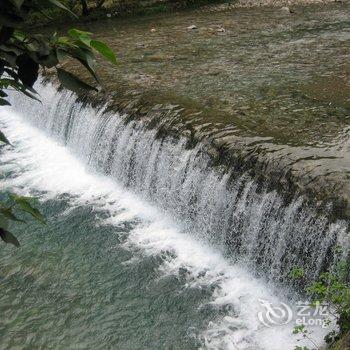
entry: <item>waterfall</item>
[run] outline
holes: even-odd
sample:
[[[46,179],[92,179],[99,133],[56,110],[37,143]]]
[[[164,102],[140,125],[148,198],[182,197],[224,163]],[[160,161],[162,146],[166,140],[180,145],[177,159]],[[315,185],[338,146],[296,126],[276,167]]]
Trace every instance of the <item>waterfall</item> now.
[[[42,103],[11,94],[11,102],[17,111],[21,112],[32,124],[42,129],[49,135],[66,146],[88,165],[94,171],[108,175],[119,183],[145,198],[155,203],[166,212],[171,213],[183,226],[196,233],[196,239],[204,240],[220,249],[226,257],[235,261],[242,261],[245,265],[270,279],[277,281],[283,280],[294,266],[302,266],[308,278],[315,278],[334,262],[334,247],[341,246],[345,249],[350,246],[347,220],[331,220],[326,208],[322,213],[300,194],[295,194],[286,201],[282,193],[268,185],[258,181],[247,173],[241,173],[223,164],[214,166],[205,142],[200,142],[193,148],[187,147],[188,140],[180,135],[176,137],[164,135],[160,136],[157,128],[151,128],[144,121],[114,112],[106,110],[106,106],[93,107],[86,103],[79,102],[74,94],[67,91],[57,91],[50,83],[46,84],[38,83],[37,89],[40,94]]]

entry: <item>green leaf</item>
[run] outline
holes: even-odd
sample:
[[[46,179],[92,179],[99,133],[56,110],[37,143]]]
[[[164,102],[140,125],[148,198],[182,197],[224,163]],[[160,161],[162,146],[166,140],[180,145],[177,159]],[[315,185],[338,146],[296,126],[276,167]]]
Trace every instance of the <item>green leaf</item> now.
[[[303,333],[305,329],[305,326],[303,325],[298,325],[294,327],[293,330],[293,334],[296,334]]]
[[[37,61],[39,64],[44,66],[48,68],[51,68],[55,66],[59,63],[59,61],[55,52],[53,51],[51,51],[49,55],[45,56],[43,56],[37,59]]]
[[[23,53],[23,49],[22,49],[15,45],[10,43],[8,43],[0,45],[0,50],[3,52],[12,53],[18,56],[19,55]]]
[[[76,18],[78,18],[78,16],[69,9],[59,1],[57,0],[48,0],[48,2],[49,2],[55,6],[60,8],[68,12],[74,16]]]
[[[0,129],[0,141],[6,144],[11,145],[11,144],[2,131]]]
[[[57,68],[57,74],[59,79],[63,86],[70,90],[75,91],[73,92],[81,93],[82,91],[93,90],[97,91],[97,89],[90,85],[84,82],[77,77],[71,73],[64,70],[60,68]]]
[[[58,48],[56,52],[57,56],[57,58],[59,62],[64,60],[67,56],[68,54],[65,50],[61,49]]]
[[[10,0],[10,2],[14,5],[19,9],[20,9],[24,1],[25,0]]]
[[[0,227],[6,230],[8,229],[9,223],[9,219],[3,215],[0,214]]]
[[[25,221],[16,217],[13,213],[12,210],[12,208],[9,208],[5,207],[0,209],[0,213],[6,217],[7,218],[13,221],[22,222],[24,223]]]
[[[56,45],[70,46],[72,45],[71,40],[69,37],[62,36],[58,37],[54,36],[52,39],[52,42]]]
[[[91,37],[93,33],[91,32],[84,31],[77,29],[73,28],[68,31],[68,32],[71,37],[75,38],[79,38],[81,36],[89,36]]]
[[[2,98],[0,98],[0,106],[2,106],[11,105],[8,101]]]
[[[70,29],[68,32],[69,36],[74,39],[80,41],[86,45],[86,46],[90,47],[91,37],[92,33],[83,31],[76,29]]]
[[[0,80],[0,89],[3,88],[7,88],[10,86],[11,86],[18,91],[28,96],[29,97],[38,101],[41,102],[37,97],[32,94],[37,94],[37,93],[32,87],[24,85],[18,81],[17,81],[13,79],[3,78],[1,79]]]
[[[300,278],[304,277],[304,273],[305,274],[303,269],[298,267],[293,267],[289,274],[290,277],[294,279],[302,279]]]
[[[24,89],[17,89],[16,87],[16,89],[24,94],[29,97],[41,103],[40,99],[39,99],[31,93],[28,91]]]
[[[17,57],[16,64],[17,62],[18,70],[18,75],[23,84],[32,87],[38,77],[39,66],[38,63],[33,60],[29,55],[25,53]]]
[[[40,211],[32,206],[28,200],[31,198],[14,195],[11,195],[11,197],[16,203],[21,210],[25,212],[30,214],[33,217],[40,222],[44,224],[46,224],[44,216],[40,213]]]
[[[35,34],[37,35],[32,35],[31,40],[36,42],[37,46],[37,49],[35,53],[38,58],[43,57],[49,55],[51,51],[53,51],[51,47],[50,48],[50,43],[44,35],[40,34]]]
[[[0,238],[6,243],[13,244],[14,246],[19,247],[20,246],[19,242],[15,236],[11,233],[5,229],[1,227],[0,228]]]
[[[0,49],[0,57],[4,59],[7,63],[13,67],[16,67],[16,63],[17,55],[12,52],[7,52],[3,50]],[[0,22],[1,24],[1,20],[0,18]]]
[[[74,57],[75,58],[83,65],[84,65],[89,72],[95,79],[98,83],[100,81],[99,80],[95,72],[95,68],[96,62],[95,58],[90,48],[86,48],[84,44],[84,47],[71,47],[63,48],[59,51],[63,51],[67,52],[68,56]]]
[[[5,68],[4,70],[12,79],[13,77],[13,81],[17,81],[19,77],[18,76],[16,72],[15,72],[13,68]]]
[[[26,33],[23,32],[19,30],[14,30],[13,35],[12,34],[13,38],[14,38],[20,41],[24,41],[27,37]]]
[[[115,55],[111,48],[104,43],[100,41],[95,40],[91,40],[91,46],[108,60],[114,64],[117,64],[116,56]]]

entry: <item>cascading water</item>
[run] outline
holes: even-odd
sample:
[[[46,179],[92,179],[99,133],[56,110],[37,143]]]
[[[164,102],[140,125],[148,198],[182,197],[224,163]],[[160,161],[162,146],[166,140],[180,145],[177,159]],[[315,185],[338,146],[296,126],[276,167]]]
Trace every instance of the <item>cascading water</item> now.
[[[332,250],[335,245],[349,246],[346,221],[329,222],[326,215],[317,214],[299,197],[286,204],[278,193],[258,184],[246,174],[237,176],[223,167],[212,168],[204,144],[192,149],[186,148],[186,139],[158,138],[156,130],[149,129],[140,121],[131,121],[125,116],[105,112],[103,107],[97,110],[78,102],[73,94],[63,91],[59,92],[49,84],[36,86],[41,96],[42,105],[11,94],[11,101],[18,116],[10,108],[0,113],[2,128],[15,144],[15,150],[7,149],[1,155],[1,169],[9,174],[3,185],[25,193],[33,191],[44,201],[63,200],[67,194],[70,200],[67,208],[58,202],[55,207],[65,207],[62,213],[53,215],[61,224],[68,220],[71,211],[78,210],[73,222],[82,216],[86,222],[102,227],[112,227],[111,233],[115,240],[107,243],[123,257],[129,254],[117,267],[104,260],[107,252],[97,245],[91,257],[95,268],[104,261],[106,271],[127,273],[126,280],[114,275],[98,285],[107,285],[108,292],[97,287],[92,292],[93,302],[86,296],[83,303],[72,307],[76,327],[63,338],[51,333],[48,341],[52,348],[62,348],[62,344],[81,346],[85,342],[97,349],[108,348],[114,340],[115,348],[136,349],[164,348],[247,349],[293,349],[297,339],[291,335],[292,327],[290,323],[268,328],[256,316],[262,311],[259,299],[278,304],[283,300],[293,307],[291,296],[285,297],[282,287],[277,292],[272,284],[253,276],[248,270],[261,271],[271,280],[280,280],[295,266],[303,266],[311,278],[332,262]],[[138,316],[132,318],[128,330],[119,330],[100,339],[99,334],[108,334],[108,321],[123,313],[124,308],[132,308],[130,299],[146,303],[133,309]],[[169,324],[165,311],[159,313],[163,318],[157,323],[143,324],[148,317],[137,314],[138,309],[147,313],[155,302],[154,298],[160,301],[160,309],[165,302],[167,311],[173,313]],[[114,291],[114,281],[121,281],[118,288],[139,295],[129,298],[116,298],[104,305],[105,297]],[[328,330],[317,326],[313,337],[320,343]],[[90,167],[97,174],[89,174],[81,163],[68,153],[67,149]],[[36,345],[43,344],[44,340],[38,334],[29,339]],[[82,252],[73,250],[74,255],[84,255],[90,246],[85,242],[82,247]],[[60,146],[28,124],[38,127],[64,147]],[[60,298],[67,302],[75,298],[66,286],[68,293]],[[66,319],[59,320],[59,329],[67,332]],[[102,329],[97,332],[87,326],[96,321]],[[188,301],[188,305],[176,304],[175,312],[171,306],[179,299]],[[176,276],[174,285],[164,287],[171,276]],[[53,328],[57,312],[46,321]],[[125,304],[120,308],[109,310],[120,300]],[[172,331],[183,338],[168,340]],[[136,287],[129,284],[133,275],[137,275]],[[77,311],[87,309],[88,321]],[[42,301],[32,307],[36,310],[46,306]],[[153,285],[143,280],[148,276],[154,276]],[[18,173],[12,174],[15,165],[23,167]],[[3,343],[10,346],[12,340],[8,335]],[[71,284],[81,286],[78,276]],[[84,340],[80,336],[80,329],[85,329]],[[72,268],[79,269],[84,259]],[[11,330],[14,325],[10,322],[6,327]],[[157,205],[158,210],[143,200]],[[96,224],[93,218],[100,213]],[[152,333],[152,340],[144,336]],[[40,279],[45,281],[51,277],[45,276]],[[98,311],[93,308],[97,301]],[[120,326],[125,323],[118,320]]]
[[[210,242],[235,259],[240,259],[275,280],[282,280],[294,266],[302,266],[309,278],[316,278],[333,260],[333,248],[340,245],[345,248],[349,246],[348,225],[345,220],[330,223],[327,217],[327,213],[321,214],[306,204],[302,196],[297,196],[287,204],[275,190],[271,191],[251,178],[247,174],[237,175],[232,171],[222,168],[210,169],[210,158],[205,150],[205,145],[200,144],[193,149],[186,149],[186,139],[157,138],[157,130],[150,130],[140,121],[130,121],[126,117],[111,113],[104,114],[104,107],[97,109],[76,102],[76,97],[69,92],[58,92],[52,87],[47,85],[39,88],[43,101],[43,105],[29,101],[19,104],[13,101],[15,108],[23,113],[33,123],[70,149],[81,159],[98,172],[108,175],[120,183],[154,202],[186,224],[189,230],[196,231],[199,238]]]

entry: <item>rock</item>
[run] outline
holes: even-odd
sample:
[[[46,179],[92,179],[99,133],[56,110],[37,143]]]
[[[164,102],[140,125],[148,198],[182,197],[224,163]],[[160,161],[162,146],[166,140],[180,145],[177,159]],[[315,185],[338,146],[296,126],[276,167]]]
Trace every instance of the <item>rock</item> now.
[[[145,61],[152,62],[159,62],[172,60],[176,57],[173,55],[171,55],[163,53],[155,53],[157,54],[146,55],[144,58]]]
[[[286,7],[282,7],[281,10],[282,11],[287,13],[291,13],[290,14],[295,12],[289,9],[291,8],[284,6]]]
[[[136,74],[131,74],[127,75],[127,79],[132,82],[138,84],[148,85],[152,85],[155,81],[156,80],[155,77],[147,74],[139,73],[134,73]]]
[[[197,26],[195,25],[191,25],[187,27],[188,30],[192,30],[197,29]]]

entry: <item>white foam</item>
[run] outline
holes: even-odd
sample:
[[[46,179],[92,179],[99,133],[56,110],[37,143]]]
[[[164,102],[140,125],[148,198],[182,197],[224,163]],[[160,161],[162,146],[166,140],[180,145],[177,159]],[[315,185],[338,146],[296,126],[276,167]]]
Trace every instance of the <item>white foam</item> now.
[[[0,110],[1,128],[15,146],[12,150],[9,146],[0,156],[0,167],[2,171],[11,169],[20,170],[15,178],[2,180],[2,186],[9,187],[26,194],[34,190],[43,191],[42,199],[52,198],[63,193],[70,193],[72,205],[90,203],[97,209],[108,210],[112,216],[101,223],[119,225],[124,221],[137,218],[141,221],[130,234],[126,246],[142,248],[145,254],[156,255],[166,252],[171,252],[160,268],[163,275],[178,274],[180,269],[187,270],[187,287],[215,286],[211,304],[216,307],[232,304],[234,311],[227,311],[226,315],[209,323],[208,328],[202,332],[201,337],[204,343],[203,348],[212,349],[267,349],[271,350],[294,349],[296,342],[296,337],[292,335],[293,324],[269,328],[259,322],[257,315],[261,308],[259,299],[264,299],[276,304],[282,301],[287,302],[281,293],[278,295],[274,288],[255,278],[242,267],[228,262],[219,252],[194,238],[189,234],[183,233],[182,228],[161,210],[142,200],[107,177],[92,173],[66,149],[47,137],[41,132],[25,123],[17,113],[7,107]],[[319,343],[327,331],[321,328],[315,328],[313,336]],[[302,341],[296,345],[303,346]]]

